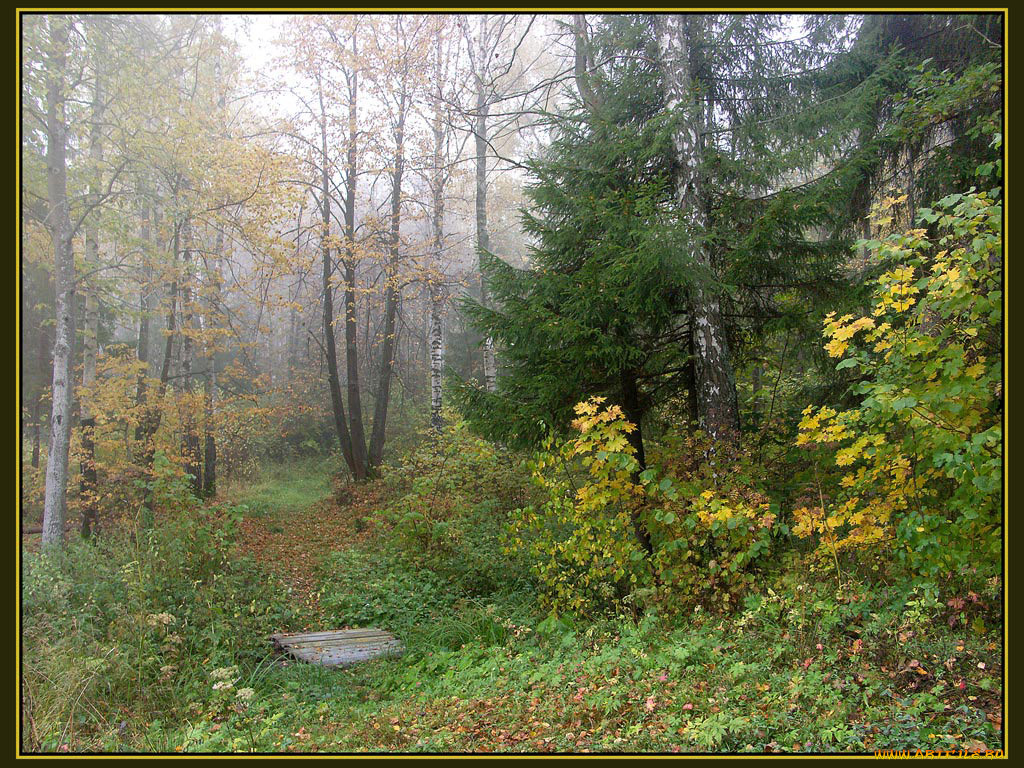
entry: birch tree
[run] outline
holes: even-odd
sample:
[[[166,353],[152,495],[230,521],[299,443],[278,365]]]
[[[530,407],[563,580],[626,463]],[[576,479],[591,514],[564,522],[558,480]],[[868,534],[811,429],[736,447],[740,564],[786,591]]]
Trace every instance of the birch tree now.
[[[705,278],[694,286],[692,298],[693,331],[696,357],[696,388],[700,425],[716,440],[735,441],[739,432],[739,415],[734,374],[719,299],[713,286],[715,272],[709,249],[705,183],[700,173],[704,137],[709,129],[710,108],[706,99],[699,99],[699,84],[693,76],[701,42],[699,36],[700,16],[666,13],[658,16],[657,42],[666,96],[665,106],[675,119],[673,131],[675,199],[689,245],[691,262],[705,272]]]
[[[47,41],[45,65],[46,87],[46,155],[48,212],[46,220],[54,254],[56,299],[55,304],[55,336],[51,393],[51,409],[42,539],[44,545],[59,545],[63,539],[67,505],[68,460],[74,388],[72,366],[75,331],[75,270],[67,182],[67,143],[68,55],[71,21],[67,16],[53,15],[47,17]]]

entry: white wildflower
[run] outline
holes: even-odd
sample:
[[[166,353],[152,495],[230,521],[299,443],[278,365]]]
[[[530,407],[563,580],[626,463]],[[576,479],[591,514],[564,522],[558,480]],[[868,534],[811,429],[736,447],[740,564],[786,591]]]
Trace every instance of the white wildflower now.
[[[219,668],[210,671],[210,677],[215,680],[227,680],[234,676],[238,671],[237,666],[233,666],[229,667]]]

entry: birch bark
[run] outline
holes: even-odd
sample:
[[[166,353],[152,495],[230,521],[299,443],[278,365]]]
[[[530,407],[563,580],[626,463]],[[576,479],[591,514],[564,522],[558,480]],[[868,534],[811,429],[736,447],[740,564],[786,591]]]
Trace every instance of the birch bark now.
[[[708,218],[705,203],[706,197],[700,167],[703,150],[703,134],[709,114],[697,92],[694,73],[696,26],[699,22],[693,15],[666,14],[658,17],[658,46],[666,93],[666,108],[677,117],[673,133],[676,202],[690,245],[693,263],[707,276],[715,274],[711,256],[705,241],[708,230]],[[699,422],[714,440],[734,441],[738,435],[739,421],[734,379],[719,298],[715,288],[698,283],[693,289],[692,306]]]
[[[47,222],[54,250],[56,300],[55,305],[56,321],[52,376],[50,429],[45,484],[42,541],[44,545],[62,545],[66,514],[70,424],[73,393],[72,363],[74,340],[75,267],[72,249],[70,216],[67,189],[66,82],[67,54],[70,32],[70,22],[67,16],[54,15],[49,18],[50,34],[46,81],[47,187],[49,209]]]

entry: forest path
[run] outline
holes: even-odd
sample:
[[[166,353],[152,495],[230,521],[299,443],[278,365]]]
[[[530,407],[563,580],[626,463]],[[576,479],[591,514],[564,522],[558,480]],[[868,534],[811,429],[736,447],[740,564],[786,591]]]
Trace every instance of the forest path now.
[[[233,504],[244,504],[251,509],[243,518],[239,542],[242,551],[252,555],[264,569],[279,576],[290,589],[293,598],[307,609],[311,624],[306,629],[314,628],[320,615],[320,585],[319,570],[329,554],[346,549],[363,538],[365,527],[361,522],[368,511],[376,510],[383,489],[377,482],[359,486],[341,483],[322,460],[275,466],[258,483],[235,489],[227,495]]]

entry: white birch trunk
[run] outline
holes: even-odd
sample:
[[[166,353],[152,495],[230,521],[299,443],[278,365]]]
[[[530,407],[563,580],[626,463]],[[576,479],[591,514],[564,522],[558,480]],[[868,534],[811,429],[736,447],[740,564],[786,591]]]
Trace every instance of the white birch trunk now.
[[[475,205],[477,245],[478,251],[490,251],[487,215],[487,188],[486,181],[487,159],[486,151],[488,106],[482,89],[478,91],[477,106],[478,113],[475,127],[476,175]],[[490,392],[496,391],[496,364],[493,337],[487,336],[484,341],[484,376],[486,390]],[[486,287],[481,273],[481,303],[488,307],[488,297]]]
[[[476,90],[476,112],[474,129],[475,149],[475,197],[476,243],[478,252],[490,250],[487,216],[487,146],[489,105],[487,81],[488,73],[487,63],[489,54],[485,16],[481,16],[477,40],[477,49],[473,61]],[[484,339],[483,363],[485,387],[488,392],[496,391],[496,381],[497,377],[493,338],[489,336]],[[488,307],[488,298],[486,288],[481,273],[481,304]]]
[[[440,433],[443,427],[442,408],[444,354],[443,329],[443,309],[444,297],[442,288],[431,283],[430,289],[431,301],[429,336],[431,399],[431,424],[433,429]]]
[[[433,135],[432,224],[435,275],[429,276],[430,310],[428,338],[431,398],[431,426],[439,435],[443,429],[442,407],[443,393],[444,342],[443,335],[443,315],[445,291],[440,283],[443,273],[444,227],[444,192],[449,173],[444,167],[449,133],[446,131],[443,92],[446,81],[440,28],[436,34],[435,43],[434,78],[437,91],[434,100]]]
[[[74,341],[74,308],[75,276],[67,186],[66,151],[65,74],[70,22],[66,16],[51,16],[50,21],[50,47],[47,64],[47,183],[49,210],[47,221],[54,249],[56,298],[55,303],[56,322],[52,377],[52,401],[41,542],[45,545],[62,545],[66,512],[70,425],[73,395],[72,360]]]
[[[676,157],[675,182],[676,202],[690,243],[693,262],[709,274],[714,273],[710,255],[704,241],[708,227],[700,169],[702,135],[708,115],[695,94],[692,73],[692,17],[681,14],[667,14],[658,17],[658,44],[666,91],[666,108],[678,115],[673,134],[673,143]],[[693,291],[694,344],[696,355],[696,382],[700,425],[716,440],[733,440],[738,432],[739,423],[734,380],[721,310],[717,293],[698,284]]]

